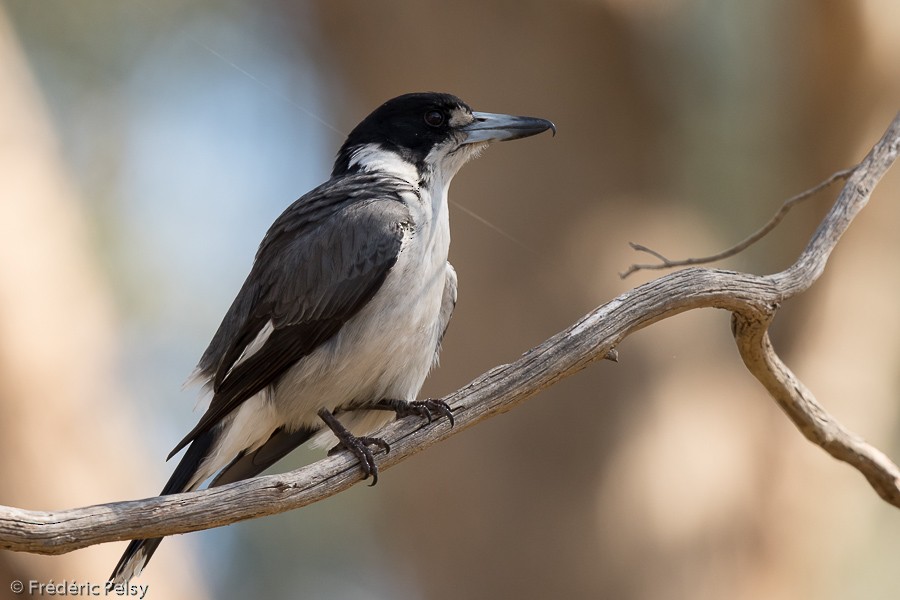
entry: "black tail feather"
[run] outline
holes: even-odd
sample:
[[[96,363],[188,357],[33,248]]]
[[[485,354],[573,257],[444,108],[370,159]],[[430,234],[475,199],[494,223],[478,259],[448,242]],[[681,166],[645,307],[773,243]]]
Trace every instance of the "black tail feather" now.
[[[220,428],[214,428],[195,439],[190,446],[161,492],[160,496],[187,491],[192,479],[197,472],[213,446],[219,434]],[[129,544],[116,566],[109,580],[115,582],[124,582],[137,575],[150,559],[163,538],[133,540]]]
[[[210,487],[223,485],[256,476],[285,456],[301,444],[309,440],[317,430],[304,428],[290,433],[279,427],[264,444],[252,452],[240,455],[221,471],[211,483]],[[202,434],[193,441],[160,494],[165,495],[187,491],[191,481],[214,445],[221,429],[215,428]],[[160,544],[162,538],[131,540],[110,577],[110,581],[123,582],[137,575],[147,563]]]

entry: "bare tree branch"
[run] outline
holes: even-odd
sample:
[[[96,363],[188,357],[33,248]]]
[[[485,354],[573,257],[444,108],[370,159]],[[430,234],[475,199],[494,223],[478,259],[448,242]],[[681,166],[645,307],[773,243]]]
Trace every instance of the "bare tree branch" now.
[[[642,270],[658,270],[686,266],[691,266],[716,262],[739,254],[763,238],[775,228],[783,219],[793,206],[814,195],[839,180],[847,179],[857,167],[855,166],[834,173],[830,177],[813,187],[786,200],[779,209],[766,224],[739,243],[716,254],[701,257],[673,260],[646,246],[632,242],[628,242],[632,249],[652,255],[661,262],[656,264],[632,264],[624,272],[620,273],[620,278],[624,279],[635,272]]]
[[[896,159],[900,146],[900,113],[879,142],[852,173],[836,202],[795,264],[780,273],[762,276],[716,269],[691,268],[675,272],[630,290],[586,315],[570,327],[532,349],[512,364],[497,366],[444,399],[454,407],[456,427],[450,429],[445,419],[426,426],[415,417],[396,421],[377,434],[391,443],[392,452],[378,455],[380,469],[387,469],[429,446],[514,407],[563,378],[600,359],[615,356],[614,348],[631,333],[686,310],[708,307],[724,309],[733,313],[733,330],[738,348],[746,365],[806,437],[835,457],[859,470],[883,499],[900,508],[900,469],[883,454],[833,419],[774,353],[766,331],[782,302],[808,289],[821,274],[831,252],[858,212],[864,207],[878,181]],[[299,508],[345,490],[361,479],[361,471],[347,452],[285,474],[266,476],[197,492],[49,512],[0,507],[0,548],[44,554],[60,554],[102,542],[162,536],[210,528]]]

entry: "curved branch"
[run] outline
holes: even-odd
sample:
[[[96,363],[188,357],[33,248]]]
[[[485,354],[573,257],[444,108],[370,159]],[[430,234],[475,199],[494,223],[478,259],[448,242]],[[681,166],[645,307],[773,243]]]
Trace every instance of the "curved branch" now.
[[[628,335],[661,319],[692,309],[711,306],[733,310],[747,309],[746,301],[739,300],[750,288],[759,290],[750,297],[765,301],[778,291],[761,277],[732,272],[696,269],[673,273],[628,292],[593,311],[566,330],[530,350],[512,364],[497,366],[444,399],[454,408],[455,427],[451,429],[445,419],[424,425],[420,419],[408,418],[391,423],[377,434],[391,444],[391,453],[376,455],[381,472],[430,446],[495,415],[506,412],[561,379],[606,356]],[[102,542],[161,536],[211,528],[299,508],[348,489],[363,477],[355,459],[345,452],[288,473],[264,476],[200,491],[58,511],[32,511],[0,506],[0,548],[44,554],[60,554]]]
[[[893,505],[900,508],[900,470],[885,454],[845,428],[822,407],[807,388],[780,359],[774,351],[765,327],[762,323],[746,319],[736,312],[733,322],[736,340],[741,356],[749,370],[753,373],[805,437],[835,458],[851,465],[863,474],[881,498]]]
[[[453,406],[456,427],[450,429],[445,419],[426,425],[414,417],[393,422],[377,434],[391,444],[392,452],[378,455],[380,469],[387,469],[414,454],[481,421],[511,409],[561,379],[597,360],[614,355],[614,348],[629,335],[660,320],[691,309],[709,307],[732,311],[735,337],[744,362],[806,436],[829,453],[862,472],[885,501],[899,507],[898,469],[888,458],[836,423],[774,353],[765,331],[782,301],[807,289],[821,273],[831,251],[858,212],[865,205],[875,185],[896,158],[900,144],[900,114],[855,172],[797,262],[785,271],[766,277],[724,270],[692,268],[672,273],[626,292],[580,319],[577,323],[530,350],[512,364],[497,366],[444,399]],[[196,492],[59,511],[32,511],[0,506],[0,548],[44,554],[59,554],[103,542],[160,536],[205,529],[299,508],[345,490],[363,478],[357,464],[348,453],[342,453],[286,474],[270,475]]]

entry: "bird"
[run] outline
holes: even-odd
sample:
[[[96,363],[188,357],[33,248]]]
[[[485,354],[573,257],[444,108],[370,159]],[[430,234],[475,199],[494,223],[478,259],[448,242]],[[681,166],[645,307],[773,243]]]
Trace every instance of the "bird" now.
[[[426,92],[405,94],[382,103],[350,132],[336,156],[330,179],[296,200],[275,220],[263,238],[249,273],[196,367],[192,380],[202,383],[212,399],[198,422],[173,449],[167,459],[188,448],[159,495],[193,491],[210,479],[209,488],[254,477],[306,442],[354,453],[366,479],[378,480],[378,469],[372,449],[390,451],[386,441],[366,435],[396,417],[445,418],[453,425],[452,408],[440,400],[417,398],[426,377],[435,364],[457,297],[457,274],[448,261],[450,234],[447,196],[450,182],[459,169],[493,142],[519,139],[557,128],[546,119],[473,111],[464,101],[449,93]],[[163,538],[132,540],[109,578],[112,583],[125,583],[141,573]]]

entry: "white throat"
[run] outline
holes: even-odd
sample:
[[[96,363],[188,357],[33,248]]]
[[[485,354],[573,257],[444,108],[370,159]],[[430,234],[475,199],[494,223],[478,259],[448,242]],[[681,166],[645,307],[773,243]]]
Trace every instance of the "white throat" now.
[[[368,172],[380,172],[398,177],[415,186],[419,185],[419,174],[415,165],[405,160],[398,154],[390,150],[386,150],[377,144],[366,144],[355,149],[351,154],[349,162],[350,167],[358,166]]]
[[[414,223],[428,241],[426,247],[436,255],[436,262],[445,263],[449,244],[449,221],[447,201],[449,186],[454,176],[464,164],[479,154],[489,144],[483,143],[459,146],[449,139],[445,144],[436,145],[424,159],[425,172],[420,172],[417,166],[394,152],[374,143],[363,145],[353,150],[349,162],[350,167],[357,166],[368,172],[376,172],[402,179],[417,189],[418,203],[406,202],[412,211]]]

